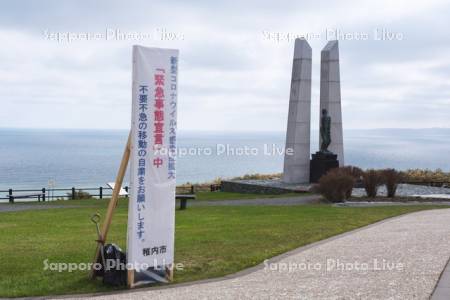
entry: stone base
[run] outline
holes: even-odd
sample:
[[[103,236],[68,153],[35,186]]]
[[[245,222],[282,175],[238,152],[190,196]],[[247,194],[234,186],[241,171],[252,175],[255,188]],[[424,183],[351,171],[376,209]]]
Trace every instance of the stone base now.
[[[316,154],[312,154],[312,158],[310,162],[310,183],[317,183],[321,177],[327,173],[331,169],[339,167],[339,162],[336,154],[330,153],[316,152]]]

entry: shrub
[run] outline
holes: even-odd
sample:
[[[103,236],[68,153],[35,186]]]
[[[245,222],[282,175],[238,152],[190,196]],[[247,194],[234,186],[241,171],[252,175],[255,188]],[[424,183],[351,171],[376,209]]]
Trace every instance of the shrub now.
[[[320,178],[318,184],[315,189],[319,193],[326,199],[331,202],[343,202],[347,195],[349,188],[351,192],[354,182],[354,178],[346,173],[342,172],[338,169],[336,169],[329,172]]]
[[[382,177],[379,171],[371,169],[364,171],[362,178],[363,176],[363,185],[368,197],[375,198],[377,195],[378,188],[382,185]]]
[[[246,175],[231,178],[231,180],[264,180],[279,179],[282,177],[282,173],[268,174],[262,174],[256,173],[254,174],[244,174]]]
[[[440,169],[433,170],[425,169],[409,169],[409,170],[402,172],[404,176],[404,180],[408,181],[409,182],[450,182],[450,172],[445,172]]]
[[[87,192],[80,190],[76,191],[75,192],[74,199],[89,199],[93,197]],[[69,193],[67,193],[68,199],[72,199],[73,196],[71,192]]]
[[[386,169],[381,171],[382,180],[383,182],[386,186],[387,192],[387,196],[391,198],[395,197],[396,192],[398,184],[402,179],[402,174],[394,169]]]
[[[344,167],[340,167],[338,170],[347,174],[351,176],[356,180],[362,179],[361,178],[362,174],[363,176],[364,171],[358,167],[354,166],[346,166]]]
[[[333,170],[351,176],[354,180],[355,181],[360,180],[363,173],[363,170],[355,166],[344,166],[346,167],[341,167],[338,169]],[[346,199],[348,199],[351,197],[354,183],[346,192]]]

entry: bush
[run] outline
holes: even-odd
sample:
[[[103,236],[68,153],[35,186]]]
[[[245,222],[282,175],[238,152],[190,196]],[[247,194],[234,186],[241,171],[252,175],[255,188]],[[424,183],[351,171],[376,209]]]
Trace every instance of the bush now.
[[[246,175],[231,178],[231,180],[264,180],[279,179],[282,177],[282,173],[268,174],[262,174],[256,173],[254,174],[244,174]]]
[[[360,180],[363,173],[363,170],[355,166],[344,166],[346,167],[341,167],[338,169],[333,170],[350,176],[353,177],[354,181]],[[346,192],[346,199],[348,199],[351,197],[353,188],[353,184]]]
[[[382,185],[383,181],[382,180],[381,172],[376,170],[370,169],[364,172],[362,178],[363,176],[363,185],[368,197],[375,198],[377,195],[378,188]]]
[[[348,194],[348,191],[352,189],[354,184],[354,178],[346,173],[342,172],[338,169],[334,169],[323,176],[319,179],[318,185],[314,189],[326,199],[331,202],[343,202],[346,198]]]
[[[399,172],[394,169],[386,169],[381,171],[382,180],[383,182],[386,186],[387,192],[387,196],[391,198],[395,197],[396,191],[398,184],[402,180],[402,176],[400,172]]]
[[[409,170],[402,172],[404,177],[403,179],[406,181],[411,182],[450,182],[450,172],[444,172],[440,169],[433,170],[425,169],[409,169]]]
[[[89,193],[81,190],[77,190],[79,191],[75,191],[74,199],[91,199],[92,197]],[[67,193],[68,199],[72,199],[73,196],[71,192],[69,193]]]
[[[339,171],[351,176],[356,180],[362,179],[361,178],[362,174],[363,176],[364,171],[358,167],[354,166],[344,166],[346,167],[341,167],[338,169]]]

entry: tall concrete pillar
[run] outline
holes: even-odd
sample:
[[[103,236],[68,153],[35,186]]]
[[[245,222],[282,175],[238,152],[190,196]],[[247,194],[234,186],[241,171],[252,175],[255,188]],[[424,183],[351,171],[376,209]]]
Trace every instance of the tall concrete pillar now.
[[[305,183],[309,182],[310,163],[310,130],[311,108],[311,90],[312,50],[307,41],[303,39],[296,39],[295,43],[290,95],[286,141],[286,149],[291,148],[293,151],[292,155],[285,154],[284,163],[283,181],[287,183]]]
[[[338,41],[329,41],[321,52],[320,97],[320,114],[325,108],[331,118],[331,143],[328,150],[338,155],[339,166],[344,166],[343,134],[341,104],[340,76],[339,63],[339,56]],[[320,149],[321,140],[318,145]]]

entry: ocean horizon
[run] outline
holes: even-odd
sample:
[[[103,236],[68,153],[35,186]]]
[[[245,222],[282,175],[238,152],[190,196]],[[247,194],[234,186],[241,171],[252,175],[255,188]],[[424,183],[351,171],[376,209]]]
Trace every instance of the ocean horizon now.
[[[115,179],[128,135],[128,130],[72,129],[24,129],[2,128],[0,135],[0,190],[48,187],[49,180],[55,181],[55,188],[86,187],[104,186]],[[284,154],[285,132],[224,132],[184,131],[180,130],[178,134],[177,184],[206,182],[219,178],[226,178],[257,173],[265,174],[282,172]],[[450,128],[432,128],[428,129],[344,129],[345,164],[366,168],[395,168],[400,170],[420,168],[450,170]],[[318,130],[312,130],[311,153],[318,151]],[[129,182],[126,176],[125,183]]]

